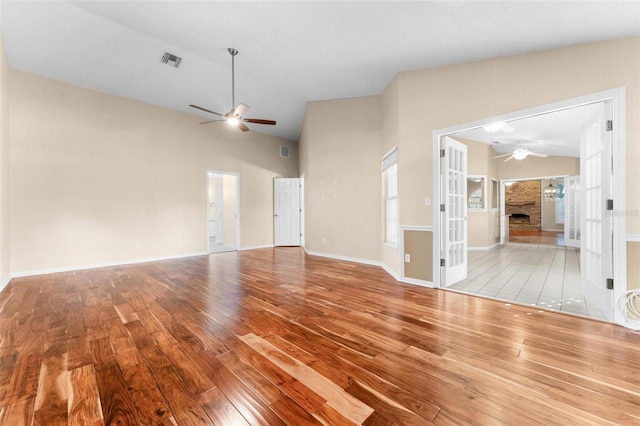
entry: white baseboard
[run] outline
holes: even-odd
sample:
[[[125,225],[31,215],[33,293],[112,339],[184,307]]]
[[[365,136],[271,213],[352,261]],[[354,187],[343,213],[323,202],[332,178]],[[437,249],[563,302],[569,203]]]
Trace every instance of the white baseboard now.
[[[8,274],[0,283],[0,291],[2,291],[8,284],[11,280],[12,279],[12,275]]]
[[[272,244],[267,244],[269,245],[254,246],[242,247],[237,249],[237,251],[242,251],[260,249],[268,248],[272,248],[276,247]]]
[[[387,273],[393,277],[396,281],[400,281],[400,276],[387,265],[386,264],[382,262],[378,262],[379,264],[378,266],[382,267]]]
[[[627,242],[640,242],[640,234],[627,234],[626,238]]]
[[[326,253],[310,251],[305,248],[305,252],[310,255],[323,257],[346,261],[382,267],[381,261],[375,261],[367,259],[356,258],[345,256],[337,255]]]
[[[98,268],[118,266],[152,262],[156,261],[169,260],[207,255],[210,253],[207,252],[198,252],[192,253],[166,256],[154,257],[137,259],[125,261],[99,263],[95,264],[90,264],[70,266],[18,272],[10,274],[12,278],[19,277],[23,277],[56,273]]]
[[[397,281],[409,284],[433,288],[434,286],[432,282],[420,280],[408,277],[402,277],[383,262],[337,255],[330,254],[311,251],[305,249],[306,254],[347,261],[380,267],[393,278]]]
[[[485,251],[490,250],[501,245],[500,243],[496,243],[496,244],[490,246],[480,247],[468,247],[467,250],[470,251]]]
[[[398,281],[409,284],[420,286],[422,287],[435,288],[433,282],[407,277],[402,277],[398,279]]]

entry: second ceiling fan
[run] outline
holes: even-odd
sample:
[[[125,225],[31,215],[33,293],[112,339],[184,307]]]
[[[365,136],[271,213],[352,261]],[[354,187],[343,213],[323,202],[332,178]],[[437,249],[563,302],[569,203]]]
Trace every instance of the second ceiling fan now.
[[[521,148],[516,148],[513,152],[500,155],[493,157],[498,158],[509,157],[503,161],[507,162],[512,159],[521,160],[525,159],[528,156],[534,156],[544,158],[548,156],[547,154],[542,154],[531,151],[527,149]]]
[[[245,118],[244,115],[250,108],[248,105],[241,103],[236,106],[235,101],[235,57],[239,51],[233,48],[227,48],[232,58],[232,109],[225,114],[222,114],[191,103],[189,106],[196,109],[222,117],[221,119],[211,120],[200,123],[201,124],[206,124],[214,122],[225,121],[235,126],[244,132],[251,130],[243,123],[248,123],[268,125],[275,125],[276,121],[272,120],[252,118]]]

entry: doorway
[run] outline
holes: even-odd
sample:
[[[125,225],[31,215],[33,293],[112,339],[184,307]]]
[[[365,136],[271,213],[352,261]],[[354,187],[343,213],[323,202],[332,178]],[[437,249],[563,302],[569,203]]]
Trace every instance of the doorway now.
[[[237,173],[213,171],[207,171],[207,244],[209,253],[215,253],[231,251],[235,251],[239,245],[239,176]]]
[[[488,125],[498,123],[507,123],[559,112],[582,106],[600,104],[605,106],[613,106],[612,123],[616,123],[604,137],[610,139],[611,146],[616,146],[608,162],[605,155],[601,156],[602,161],[592,162],[597,165],[616,164],[610,172],[612,179],[611,184],[598,184],[601,189],[611,188],[612,194],[611,198],[616,200],[616,211],[622,211],[626,205],[625,194],[625,150],[624,123],[625,112],[624,89],[615,89],[518,112],[436,131],[433,134],[434,167],[438,170],[439,179],[434,180],[433,190],[442,205],[434,205],[434,217],[439,218],[434,229],[434,282],[436,286],[446,287],[447,261],[448,253],[442,249],[450,235],[443,222],[445,210],[449,207],[444,192],[446,178],[440,158],[441,142],[445,136],[459,135],[468,132],[465,136],[469,137],[472,132],[487,132]],[[615,212],[605,210],[604,192],[599,192],[597,197],[583,198],[582,211],[593,211],[591,222],[601,221],[591,228],[598,235],[588,241],[603,242],[599,249],[577,249],[582,263],[579,270],[590,268],[588,276],[597,276],[597,283],[581,278],[580,291],[589,298],[588,302],[598,304],[602,299],[606,299],[604,316],[607,320],[622,324],[626,321],[624,315],[614,302],[626,291],[626,222],[617,218]],[[591,268],[595,262],[591,261],[587,267],[582,252],[591,252],[591,258],[598,259],[598,268]],[[600,119],[600,126],[597,131],[602,131],[611,124]],[[611,280],[606,277],[614,277],[616,284],[611,291],[606,286]],[[499,220],[504,230],[505,226],[504,208]],[[605,225],[610,226],[608,237],[601,232]],[[592,123],[581,123],[584,129],[592,127]],[[588,170],[582,157],[581,169]],[[617,255],[612,260],[611,253],[615,251]],[[500,245],[497,249],[503,249],[505,245]],[[501,243],[505,242],[503,237]]]

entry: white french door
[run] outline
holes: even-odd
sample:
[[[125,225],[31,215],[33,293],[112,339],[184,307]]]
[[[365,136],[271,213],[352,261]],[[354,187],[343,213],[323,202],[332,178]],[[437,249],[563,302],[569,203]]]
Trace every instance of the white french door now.
[[[611,107],[610,102],[603,102],[598,109],[597,113],[586,125],[581,136],[581,179],[582,193],[581,244],[581,270],[583,294],[587,300],[598,308],[609,320],[613,320],[613,291],[607,288],[607,278],[613,278],[613,215],[607,211],[608,200],[612,200],[612,132],[607,129],[607,122],[611,116]]]
[[[447,287],[467,277],[467,146],[448,137],[444,137],[443,177],[442,182],[444,187],[442,203],[444,207],[443,218],[443,227],[444,231],[442,253],[444,261],[444,282]]]
[[[568,176],[564,178],[564,190],[565,196],[564,209],[564,228],[565,242],[566,246],[580,248],[581,231],[580,216],[581,205],[580,201],[581,197],[580,182],[580,175],[575,176]]]
[[[301,235],[300,220],[301,216],[300,203],[300,178],[274,178],[274,246],[300,246],[301,242]]]

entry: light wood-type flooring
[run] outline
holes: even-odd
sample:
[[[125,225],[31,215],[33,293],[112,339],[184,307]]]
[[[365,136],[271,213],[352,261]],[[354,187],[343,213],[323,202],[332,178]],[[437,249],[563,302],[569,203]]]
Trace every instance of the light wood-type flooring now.
[[[640,335],[612,324],[447,291],[400,284],[378,267],[309,256],[296,247],[223,253],[192,258],[13,279],[0,295],[0,425],[210,425],[352,425],[428,425],[603,425],[640,424]]]

